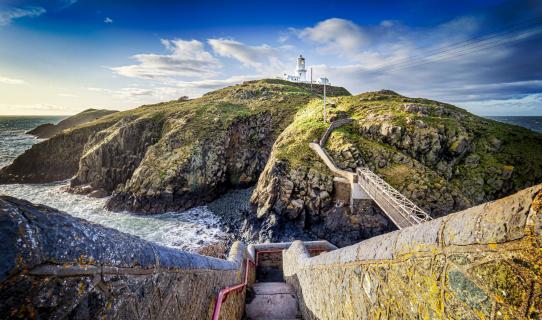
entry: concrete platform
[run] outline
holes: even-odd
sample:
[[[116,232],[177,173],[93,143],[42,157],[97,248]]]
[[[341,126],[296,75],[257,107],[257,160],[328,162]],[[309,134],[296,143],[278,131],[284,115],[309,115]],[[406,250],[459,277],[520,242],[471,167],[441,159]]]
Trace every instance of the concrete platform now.
[[[245,306],[245,311],[247,318],[252,320],[291,319],[301,319],[297,298],[294,290],[291,286],[284,282],[263,282],[261,283],[256,283],[250,288],[251,292],[251,297],[247,297],[247,303]]]

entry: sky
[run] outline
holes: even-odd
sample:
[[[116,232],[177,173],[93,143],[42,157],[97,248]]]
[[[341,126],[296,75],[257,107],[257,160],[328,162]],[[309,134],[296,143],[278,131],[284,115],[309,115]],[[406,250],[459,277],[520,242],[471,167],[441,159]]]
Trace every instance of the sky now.
[[[408,1],[276,1],[66,0],[0,0],[0,115],[63,115],[74,114],[90,107],[123,110],[147,104],[176,99],[182,96],[197,97],[208,91],[254,79],[279,76],[284,73],[293,73],[297,56],[302,53],[315,78],[325,76],[335,85],[343,86],[354,94],[388,88],[406,96],[428,98],[454,104],[480,115],[542,115],[542,0],[495,1],[465,0],[443,1],[416,0]]]

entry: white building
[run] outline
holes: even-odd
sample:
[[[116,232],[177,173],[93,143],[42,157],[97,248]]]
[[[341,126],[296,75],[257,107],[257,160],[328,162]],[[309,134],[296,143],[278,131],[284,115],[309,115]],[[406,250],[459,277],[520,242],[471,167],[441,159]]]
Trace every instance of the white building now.
[[[301,55],[298,56],[297,61],[295,72],[295,75],[283,74],[282,79],[293,82],[310,83],[312,79],[307,80],[307,76],[306,74],[307,72],[305,62],[305,58]],[[321,84],[330,85],[330,84],[329,80],[325,77],[320,77],[316,82],[317,84]],[[313,83],[315,83],[314,80]]]
[[[319,79],[318,77],[317,83],[320,84],[330,85],[330,82],[327,77],[320,77]]]

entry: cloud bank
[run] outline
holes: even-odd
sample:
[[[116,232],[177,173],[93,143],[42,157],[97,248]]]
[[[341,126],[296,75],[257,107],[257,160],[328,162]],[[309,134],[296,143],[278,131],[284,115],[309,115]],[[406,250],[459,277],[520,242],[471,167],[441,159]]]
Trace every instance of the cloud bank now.
[[[515,14],[509,21],[493,12],[483,14],[461,16],[437,25],[424,27],[404,25],[401,21],[385,20],[375,24],[361,24],[341,18],[330,18],[299,29],[291,28],[277,32],[275,46],[264,43],[249,44],[230,38],[212,38],[205,40],[161,40],[168,54],[147,53],[134,55],[135,64],[111,68],[118,74],[129,77],[157,81],[161,86],[151,88],[146,94],[153,96],[163,96],[165,92],[171,93],[203,92],[246,80],[277,76],[293,68],[297,54],[302,53],[307,57],[308,67],[314,70],[315,77],[326,76],[336,85],[344,86],[353,93],[384,89],[391,89],[406,95],[425,97],[457,104],[483,114],[502,114],[506,104],[511,112],[542,113],[540,95],[542,91],[542,65],[539,60],[542,55],[542,24],[521,25]],[[522,13],[526,11],[518,7],[517,11]]]
[[[177,79],[196,78],[210,78],[218,75],[217,71],[222,65],[216,58],[204,49],[203,43],[197,40],[170,40],[162,39],[162,44],[169,53],[167,54],[155,54],[151,53],[134,55],[132,58],[137,61],[137,64],[112,68],[113,71],[123,76],[137,78],[167,82],[173,82]]]

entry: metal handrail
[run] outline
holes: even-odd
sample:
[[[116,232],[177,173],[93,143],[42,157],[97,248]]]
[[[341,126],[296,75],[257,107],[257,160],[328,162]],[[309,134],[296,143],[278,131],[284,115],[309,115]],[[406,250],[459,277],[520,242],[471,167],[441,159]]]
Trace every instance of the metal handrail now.
[[[255,262],[247,258],[246,261],[245,273],[245,277],[244,282],[234,286],[225,288],[220,291],[217,297],[217,300],[213,311],[212,320],[219,320],[222,304],[226,298],[229,293],[243,289],[248,285],[249,269],[251,265],[255,266]]]
[[[288,249],[292,242],[285,242],[283,243],[271,243],[251,245],[247,249],[247,254],[245,272],[244,282],[233,286],[222,289],[218,294],[213,311],[212,320],[218,320],[220,317],[221,308],[223,303],[231,292],[242,290],[248,285],[249,271],[250,267],[256,268],[258,264],[259,253],[277,253]],[[337,247],[326,241],[309,241],[305,243],[310,246],[315,246],[315,248],[308,248],[308,252],[323,252],[335,250]],[[258,246],[263,249],[259,251]]]

